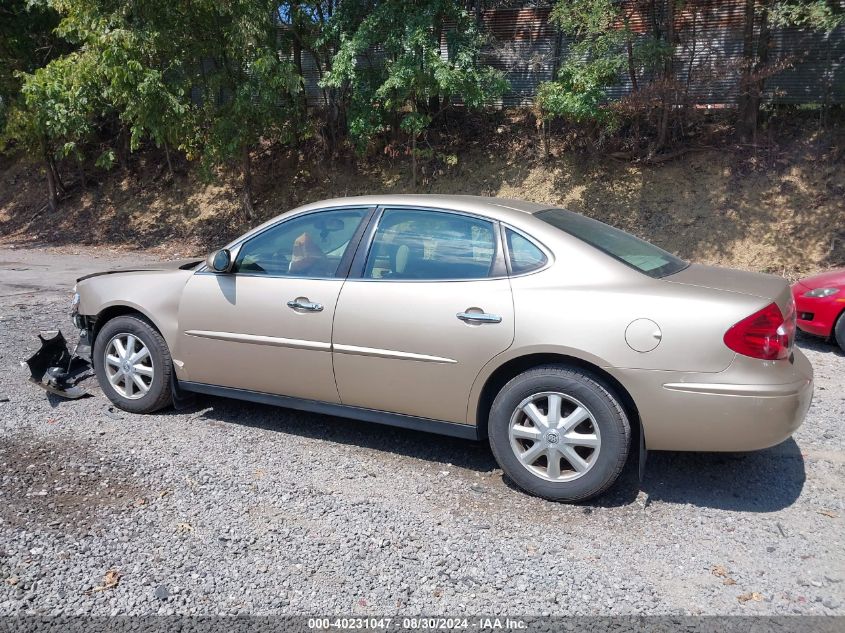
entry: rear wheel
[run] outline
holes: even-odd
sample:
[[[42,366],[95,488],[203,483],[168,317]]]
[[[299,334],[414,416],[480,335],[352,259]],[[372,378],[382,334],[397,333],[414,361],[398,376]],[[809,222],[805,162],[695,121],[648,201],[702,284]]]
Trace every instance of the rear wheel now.
[[[581,501],[600,495],[616,480],[627,458],[630,440],[630,426],[622,406],[612,394],[585,372],[559,365],[548,365],[527,371],[511,380],[496,397],[490,412],[489,435],[493,453],[505,473],[520,487],[531,494],[555,501]]]
[[[845,311],[842,312],[838,318],[834,330],[834,337],[837,343],[842,350],[845,351]]]
[[[93,353],[96,374],[102,390],[113,403],[124,410],[137,413],[150,413],[171,403],[170,379],[172,371],[172,363],[168,348],[161,334],[143,317],[126,315],[114,318],[106,323],[97,335]]]

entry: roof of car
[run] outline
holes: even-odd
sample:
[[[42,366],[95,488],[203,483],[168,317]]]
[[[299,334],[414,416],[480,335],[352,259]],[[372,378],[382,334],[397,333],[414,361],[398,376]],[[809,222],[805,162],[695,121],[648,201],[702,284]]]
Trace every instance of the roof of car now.
[[[238,242],[243,241],[285,218],[309,211],[342,207],[356,207],[389,206],[413,206],[432,209],[440,209],[479,214],[505,222],[510,221],[519,226],[522,219],[554,205],[541,204],[515,199],[462,195],[422,194],[388,194],[344,197],[318,201],[304,205],[277,216],[252,229],[229,244],[229,247]]]
[[[320,201],[300,207],[295,211],[302,211],[326,207],[358,205],[366,206],[409,205],[433,208],[441,208],[453,210],[496,215],[500,214],[507,215],[514,212],[532,214],[552,206],[548,204],[540,204],[523,200],[477,196],[463,195],[428,194],[389,194],[381,195],[353,196]]]

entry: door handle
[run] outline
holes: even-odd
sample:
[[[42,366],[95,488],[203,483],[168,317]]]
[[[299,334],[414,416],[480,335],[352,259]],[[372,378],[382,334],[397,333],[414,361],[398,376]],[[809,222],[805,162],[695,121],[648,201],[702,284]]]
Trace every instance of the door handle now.
[[[287,302],[287,306],[292,309],[313,312],[319,312],[323,310],[323,304],[312,302],[306,298],[300,297]]]
[[[492,323],[499,323],[502,321],[502,317],[494,314],[474,312],[462,312],[455,315],[457,318],[465,322]]]

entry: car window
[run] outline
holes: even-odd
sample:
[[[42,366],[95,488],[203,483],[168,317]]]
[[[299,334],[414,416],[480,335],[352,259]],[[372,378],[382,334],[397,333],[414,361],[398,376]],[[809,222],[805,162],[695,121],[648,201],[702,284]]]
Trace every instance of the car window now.
[[[673,274],[687,267],[688,263],[672,254],[656,246],[625,232],[593,219],[562,209],[548,209],[534,214],[537,218],[568,233],[602,251],[614,258],[651,277],[660,278]]]
[[[352,237],[366,213],[366,209],[344,209],[307,214],[281,223],[264,231],[248,241],[240,248],[233,269],[237,273],[262,274],[277,276],[308,277],[333,277],[337,272],[339,265]]]
[[[546,264],[547,260],[546,256],[540,248],[530,240],[510,229],[506,229],[506,236],[510,260],[512,274],[519,274],[529,272],[540,268]]]
[[[477,279],[489,276],[495,255],[494,227],[492,222],[452,213],[420,210],[387,209],[383,213],[370,250],[364,276],[371,279],[412,280]]]

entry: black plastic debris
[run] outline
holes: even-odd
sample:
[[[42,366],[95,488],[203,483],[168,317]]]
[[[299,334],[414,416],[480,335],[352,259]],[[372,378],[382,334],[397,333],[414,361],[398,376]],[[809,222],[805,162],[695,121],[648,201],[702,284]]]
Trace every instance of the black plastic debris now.
[[[38,335],[42,347],[31,357],[23,363],[28,367],[31,373],[31,381],[49,392],[62,397],[73,399],[80,398],[89,392],[79,383],[92,375],[91,366],[88,361],[70,352],[62,332],[57,330],[53,336]]]

